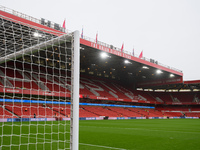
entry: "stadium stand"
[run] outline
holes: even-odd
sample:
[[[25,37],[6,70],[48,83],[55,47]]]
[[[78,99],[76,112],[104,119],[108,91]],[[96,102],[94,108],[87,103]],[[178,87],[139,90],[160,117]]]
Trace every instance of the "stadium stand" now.
[[[171,103],[175,102],[190,103],[195,101],[193,100],[199,100],[199,92],[154,92],[134,91],[127,87],[113,81],[111,82],[105,82],[107,81],[97,77],[91,78],[87,76],[83,76],[81,79],[80,94],[85,98],[89,98],[92,96],[107,98],[108,99],[102,103],[107,103],[107,100],[111,99],[125,99],[142,101],[147,102]],[[120,117],[122,116],[127,117],[142,117],[140,116],[149,117],[158,117],[169,116],[167,117],[177,116],[175,117],[182,116],[184,112],[186,116],[199,116],[199,112],[192,112],[195,111],[200,111],[199,107],[193,107],[171,106],[169,105],[165,107],[158,106],[155,110],[147,109],[149,110],[139,109],[107,107],[102,107],[82,106],[80,109],[80,117],[97,117],[101,116]],[[64,81],[62,86],[55,83],[60,79],[54,78],[49,78],[41,77],[39,81],[36,75],[30,76],[28,71],[23,73],[17,70],[13,70],[11,65],[7,70],[0,68],[1,79],[0,84],[0,88],[12,88],[26,90],[30,90],[49,91],[47,92],[56,91],[61,91],[65,92],[71,89],[64,87]],[[33,117],[34,113],[38,117],[44,118],[47,117],[51,118],[55,116],[66,117],[70,117],[70,112],[68,107],[63,107],[64,111],[58,110],[59,107],[53,106],[44,107],[41,105],[31,105],[25,104],[21,105],[19,104],[14,106],[10,104],[6,104],[4,114],[9,118],[14,117],[29,118]],[[3,82],[6,78],[6,87]],[[22,79],[26,79],[24,83],[21,82]],[[70,81],[68,81],[66,85],[70,85]],[[16,76],[15,80],[13,79],[14,75]],[[2,114],[3,109],[1,107],[1,112]],[[5,79],[2,78],[6,75]],[[45,72],[42,73],[45,74]],[[27,109],[27,111],[24,110]]]
[[[200,108],[197,106],[173,106],[175,105],[167,106],[160,105],[153,109],[129,108],[120,107],[116,107],[88,106],[80,106],[79,111],[79,117],[99,117],[103,116],[116,117],[170,117],[180,117],[184,116],[191,117],[200,117]],[[0,118],[33,118],[36,113],[36,117],[43,118],[49,118],[62,117],[60,118],[66,117],[70,117],[70,109],[69,105],[53,105],[47,104],[49,105],[40,104],[40,105],[25,103],[22,104],[20,103],[14,105],[10,103],[5,103],[5,106],[1,105],[0,110]]]
[[[171,117],[179,117],[184,115],[180,112],[164,112],[164,116]]]
[[[141,115],[140,114],[130,110],[132,108],[126,109],[128,108],[122,108],[118,107],[120,108],[116,107],[110,107],[109,109],[115,112],[119,112],[117,113],[120,114],[121,118],[122,116],[125,117],[141,117]]]
[[[158,99],[162,102],[173,102],[172,98],[170,94],[165,92],[149,92],[149,94],[153,97],[155,98],[153,99],[157,99],[158,101]]]
[[[6,109],[2,106],[0,108],[0,118],[17,118],[17,116],[16,116],[8,110]]]
[[[171,93],[171,94],[173,98],[174,99],[178,99],[178,101],[183,102],[192,102],[194,99],[195,94],[191,92],[187,93],[189,92],[185,93],[187,92],[182,92],[181,94],[177,92],[175,93]]]
[[[185,116],[190,117],[200,117],[200,111],[199,113],[193,112],[187,112],[186,111]]]
[[[132,91],[129,87],[120,84],[113,81],[108,82],[104,79],[96,77],[82,76],[81,77],[80,94],[85,98],[89,98],[96,95],[96,99],[101,98],[108,98],[102,103],[107,103],[107,100],[111,99],[116,100],[120,99],[133,100],[148,102],[170,103],[177,102],[185,103],[186,102],[191,103],[199,100],[200,94],[197,92],[156,92]],[[162,117],[166,116],[171,117],[176,117],[181,116],[184,114],[187,116],[192,116],[194,117],[199,116],[199,112],[194,111],[200,111],[198,106],[197,108],[193,107],[171,106],[169,105],[165,107],[158,106],[155,110],[147,109],[115,108],[117,107],[103,107],[81,106],[80,109],[80,117],[97,117],[101,116],[118,117],[157,117]],[[69,92],[70,88],[64,86],[64,85],[70,85],[70,81],[67,81],[67,84],[63,81],[63,85],[57,84],[57,80],[62,80],[55,77],[47,79],[45,76],[38,79],[36,74],[31,76],[28,71],[22,72],[12,69],[12,64],[9,68],[5,69],[0,68],[1,79],[0,82],[0,88],[12,88],[24,90],[32,90],[47,91],[49,92],[54,91],[58,91]],[[5,109],[1,107],[1,115],[3,115],[3,109],[5,113],[2,117],[27,118],[31,118],[35,113],[37,117],[46,118],[52,118],[56,116],[63,117],[70,117],[70,112],[68,107],[60,106],[60,108],[54,105],[45,107],[41,106],[43,105],[18,104],[14,106],[9,103],[5,105]],[[27,81],[22,84],[21,80]],[[61,107],[64,111],[59,110]],[[5,80],[7,82],[2,82]],[[16,77],[14,80],[14,76]],[[6,87],[4,84],[6,83]],[[45,74],[45,72],[42,73]]]
[[[32,105],[28,104],[22,104],[24,105],[18,104],[13,105],[11,104],[7,104],[6,103],[5,108],[20,118],[34,118],[34,114],[36,114],[36,117],[41,118],[52,118],[56,116],[63,117],[65,116],[63,115],[58,112],[53,111],[53,110],[48,107],[42,105],[30,104]]]
[[[62,115],[62,116],[69,117],[70,115],[70,108],[67,104],[66,106],[62,105],[52,105],[54,104],[50,105],[48,103],[47,107],[48,107],[53,110],[53,111]]]
[[[97,114],[99,115],[97,116],[105,116],[114,117],[119,116],[121,115],[117,112],[112,111],[105,107],[97,107],[99,106],[95,107],[97,106],[93,107],[87,106],[89,107],[83,107],[84,109],[94,113]]]
[[[186,102],[190,103],[198,101],[200,96],[199,92],[146,92],[142,91],[132,90],[128,87],[124,85],[120,85],[120,84],[113,81],[107,82],[101,78],[85,76],[81,77],[80,94],[87,98],[96,96],[96,100],[98,97],[110,99],[112,100],[117,99],[135,100],[142,101],[148,101],[152,103],[168,103],[179,102],[186,103]],[[23,72],[23,73],[15,69],[15,70],[10,66],[9,68],[5,69],[0,68],[1,79],[0,82],[0,88],[6,87],[7,88],[11,88],[27,90],[36,90],[45,91],[49,92],[54,91],[70,92],[70,88],[66,86],[71,84],[68,80],[66,85],[62,79],[48,77],[48,79],[45,77],[45,71],[40,73],[44,75],[38,79],[37,74],[30,75],[28,71]],[[64,84],[57,84],[59,79]],[[22,79],[27,82],[21,83]],[[6,82],[2,81],[6,80]],[[15,80],[14,78],[15,75]]]
[[[87,72],[81,73],[80,88],[80,98],[82,102],[86,102],[95,103],[107,104],[108,103],[126,105],[139,105],[156,106],[155,110],[151,109],[124,108],[91,106],[80,106],[80,117],[90,117],[105,116],[118,117],[122,116],[129,117],[142,117],[140,116],[151,117],[176,116],[186,115],[191,116],[197,116],[200,110],[199,106],[194,106],[200,102],[200,92],[155,92],[137,91],[135,82],[139,82],[143,81],[145,76],[141,76],[137,74],[138,70],[132,74],[138,75],[138,77],[134,80],[135,87],[128,85],[117,79],[105,78],[103,76],[99,77],[96,75],[88,75]],[[6,67],[2,64],[0,67],[0,85],[1,97],[3,97],[4,91],[8,93],[9,98],[14,96],[9,94],[13,93],[20,97],[22,94],[43,95],[62,97],[63,96],[70,97],[70,94],[66,95],[64,93],[70,93],[71,87],[70,80],[65,81],[64,75],[57,77],[59,71],[48,69],[44,69],[45,67],[49,67],[49,62],[45,64],[43,62],[43,69],[38,70],[38,66],[34,64],[30,70],[30,61],[32,61],[25,58],[19,58],[23,63],[11,61],[6,62]],[[4,106],[0,106],[0,110],[2,117],[15,117],[29,118],[36,114],[37,117],[52,117],[56,116],[65,117],[70,117],[70,110],[69,106],[45,105],[47,106],[31,104],[19,104],[13,105],[10,103],[4,103]],[[96,58],[99,53],[97,53],[97,48],[88,46],[93,50],[89,51],[95,53],[88,53],[89,50],[81,51],[81,55],[88,60],[81,61],[83,69],[87,70],[88,65],[91,65],[92,57]],[[182,81],[182,72],[173,70],[168,70],[167,68],[169,74],[162,80],[157,81],[166,81],[171,80],[168,77],[171,71],[176,72],[177,78],[180,82],[173,82],[178,84]],[[151,61],[148,64],[148,68],[145,75],[150,75],[155,68],[155,63]],[[142,63],[130,59],[131,63],[136,63],[137,68],[143,67],[146,62],[141,59]],[[105,67],[108,71],[113,69],[111,67],[118,67],[120,66],[110,62],[111,66]],[[16,23],[4,20],[9,25],[3,27],[9,31],[9,27]],[[121,60],[123,58],[112,54],[112,58],[116,60]],[[45,37],[52,36],[59,36],[49,32]],[[88,49],[87,45],[81,42],[81,47]],[[20,50],[20,40],[19,43],[15,43],[17,47],[17,50]],[[170,84],[175,87],[170,81],[166,89],[170,87]],[[48,75],[48,77],[45,75],[53,73],[54,71],[54,76]],[[122,77],[129,72],[127,71],[120,77]],[[194,84],[200,84],[196,81],[191,83]],[[62,95],[55,95],[61,91]],[[24,31],[24,36],[29,35]],[[29,41],[31,37],[27,37],[27,41]],[[18,34],[12,38],[17,38]],[[5,43],[1,46],[5,48]],[[182,106],[172,106],[177,104]],[[183,108],[182,104],[187,104]],[[46,40],[41,38],[42,42]],[[181,85],[180,89],[185,86]],[[31,34],[34,30],[30,30]],[[19,68],[23,67],[23,71]],[[117,74],[121,74],[120,70]],[[50,94],[53,90],[54,94]],[[33,63],[38,64],[38,61]],[[97,64],[96,65],[92,67],[97,67]],[[176,78],[171,79],[176,80]],[[97,62],[97,60],[93,61]]]

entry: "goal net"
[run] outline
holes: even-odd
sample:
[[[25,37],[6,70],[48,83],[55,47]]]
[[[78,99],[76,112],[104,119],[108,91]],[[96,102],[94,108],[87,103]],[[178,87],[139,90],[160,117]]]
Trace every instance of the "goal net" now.
[[[62,33],[54,30],[47,30],[19,22],[3,16],[0,16],[0,150],[35,150],[46,149],[50,150],[61,149],[78,149],[78,140],[79,108],[79,32],[77,31],[67,34]]]

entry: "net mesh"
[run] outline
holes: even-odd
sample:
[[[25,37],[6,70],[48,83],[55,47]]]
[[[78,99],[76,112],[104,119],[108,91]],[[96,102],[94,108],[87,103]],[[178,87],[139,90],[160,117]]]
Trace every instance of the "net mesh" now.
[[[71,34],[66,34],[62,35],[62,33],[50,30],[46,30],[42,28],[38,28],[1,16],[0,17],[0,142],[0,149],[4,150],[11,149],[21,149],[25,150],[40,149],[47,149],[51,150],[60,149],[70,149],[70,122],[71,82],[71,71],[72,61]]]

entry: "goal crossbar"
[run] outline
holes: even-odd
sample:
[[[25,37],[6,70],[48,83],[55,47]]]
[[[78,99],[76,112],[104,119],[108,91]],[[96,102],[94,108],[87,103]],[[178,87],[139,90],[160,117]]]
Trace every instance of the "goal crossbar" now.
[[[41,43],[35,45],[21,50],[16,52],[14,52],[10,54],[0,58],[0,64],[1,64],[8,61],[19,58],[23,56],[28,54],[33,53],[42,49],[45,47],[46,48],[53,46],[51,45],[61,44],[67,41],[68,42],[72,41],[71,40],[72,35],[70,34],[64,34],[64,35],[57,37]]]

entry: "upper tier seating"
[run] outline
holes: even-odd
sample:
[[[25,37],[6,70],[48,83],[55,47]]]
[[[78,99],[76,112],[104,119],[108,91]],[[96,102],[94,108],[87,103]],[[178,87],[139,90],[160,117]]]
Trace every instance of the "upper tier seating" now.
[[[92,99],[120,100],[125,99],[130,101],[133,100],[155,102],[167,103],[178,102],[184,103],[187,102],[194,103],[195,98],[200,99],[200,95],[199,92],[154,92],[134,91],[128,86],[117,83],[117,81],[109,80],[96,77],[81,76],[80,83],[80,94],[84,97],[92,97]],[[39,90],[43,94],[42,92],[47,92],[47,94],[53,92],[59,96],[59,92],[65,95],[65,91],[69,95],[70,91],[70,87],[71,81],[64,78],[49,74],[47,79],[45,72],[41,71],[37,74],[37,70],[34,71],[35,73],[30,72],[29,69],[23,72],[19,70],[12,69],[12,67],[4,68],[0,67],[0,87],[2,91],[5,86],[6,82],[6,88],[19,89],[17,93],[24,92],[21,90],[27,90],[32,91]]]
[[[164,92],[149,92],[150,95],[152,95],[152,97],[156,98],[154,99],[158,98],[162,100],[164,102],[173,102],[172,97],[171,98],[170,93]]]
[[[170,94],[175,98],[176,98],[181,102],[193,102],[194,96],[195,94],[191,92],[181,92],[181,94],[177,92],[172,93]]]
[[[198,92],[149,92],[150,95],[156,99],[157,98],[161,99],[164,103],[171,102],[179,102],[184,104],[185,103],[190,103],[194,102],[195,95],[197,98],[199,94]]]

